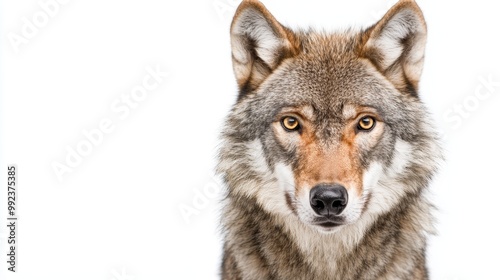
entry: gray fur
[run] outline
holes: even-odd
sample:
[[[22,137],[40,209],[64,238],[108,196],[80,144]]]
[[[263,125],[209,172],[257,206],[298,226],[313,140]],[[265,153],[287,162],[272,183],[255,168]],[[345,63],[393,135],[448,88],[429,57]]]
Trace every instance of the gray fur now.
[[[394,77],[404,77],[404,72],[396,73],[398,66],[393,66],[389,74],[377,66],[377,57],[366,57],[362,50],[372,28],[358,32],[350,31],[330,34],[316,31],[303,31],[292,33],[300,43],[300,52],[290,57],[281,56],[282,62],[265,70],[270,72],[262,82],[249,88],[240,83],[242,94],[227,118],[222,137],[218,169],[227,187],[225,196],[222,221],[224,237],[224,256],[222,266],[222,279],[428,279],[425,262],[426,237],[432,230],[431,205],[425,197],[425,192],[441,158],[439,146],[423,105],[419,100],[416,85],[406,81],[406,87],[394,81]],[[303,222],[297,215],[297,202],[294,193],[284,191],[278,187],[274,171],[278,163],[295,166],[299,158],[295,149],[281,145],[271,127],[280,108],[305,105],[313,108],[315,134],[322,148],[333,147],[339,143],[347,123],[342,114],[346,106],[361,105],[375,108],[385,122],[383,134],[374,147],[360,151],[358,160],[366,171],[375,161],[383,165],[385,177],[376,186],[397,185],[402,194],[383,211],[372,211],[378,204],[370,194],[366,195],[363,211],[358,222],[340,227],[332,233],[323,233]],[[408,164],[401,170],[391,173],[390,168],[395,160],[397,141],[408,143],[413,152]],[[280,211],[273,210],[286,202],[287,209]],[[255,1],[244,1],[245,5],[262,5]],[[405,6],[411,1],[402,1]]]

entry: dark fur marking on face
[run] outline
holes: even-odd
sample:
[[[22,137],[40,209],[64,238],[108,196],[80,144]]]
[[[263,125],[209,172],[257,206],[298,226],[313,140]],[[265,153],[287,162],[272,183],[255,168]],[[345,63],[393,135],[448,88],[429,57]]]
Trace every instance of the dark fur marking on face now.
[[[297,210],[291,194],[287,192],[285,192],[285,196],[286,202],[291,211],[295,214],[297,214]]]

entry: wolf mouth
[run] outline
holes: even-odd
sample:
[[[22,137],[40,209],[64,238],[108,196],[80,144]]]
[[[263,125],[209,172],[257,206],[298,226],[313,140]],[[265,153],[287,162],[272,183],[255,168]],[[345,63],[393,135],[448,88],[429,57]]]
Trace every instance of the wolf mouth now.
[[[325,228],[332,228],[340,226],[345,224],[342,221],[329,219],[322,219],[317,221],[316,221],[312,224],[315,226],[317,226]]]

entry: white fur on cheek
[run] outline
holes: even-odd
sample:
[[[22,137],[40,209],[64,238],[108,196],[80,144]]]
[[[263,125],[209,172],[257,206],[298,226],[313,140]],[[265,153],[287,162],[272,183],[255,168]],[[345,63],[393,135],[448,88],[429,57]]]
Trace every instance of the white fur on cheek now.
[[[363,174],[363,197],[367,198],[371,194],[373,197],[377,191],[378,183],[383,173],[383,165],[378,162],[373,162],[369,167]],[[370,201],[369,210],[373,210],[375,212],[381,212],[381,209],[378,209],[378,204],[374,203],[372,198]]]
[[[310,205],[310,201],[309,199],[310,197],[309,188],[305,186],[302,186],[301,189],[300,193],[296,194],[298,195],[297,200],[298,200],[297,209],[297,213],[301,221],[306,224],[310,224],[314,219],[316,215]]]
[[[384,213],[396,205],[399,200],[405,193],[404,185],[398,182],[398,176],[402,175],[406,168],[413,158],[413,151],[410,144],[401,140],[397,140],[392,161],[389,167],[384,169],[382,164],[378,162],[373,162],[365,173],[363,177],[364,196],[371,195],[370,203],[367,208],[367,212],[378,213]]]
[[[363,177],[363,188],[365,194],[367,191],[371,191],[374,187],[375,188],[383,172],[383,166],[379,162],[375,162],[371,164],[370,165],[366,172],[364,172]]]
[[[288,192],[292,194],[294,194],[295,188],[295,183],[293,173],[291,167],[282,163],[277,163],[279,164],[276,164],[274,173],[280,187],[283,191]]]
[[[395,145],[395,152],[390,166],[387,172],[387,177],[394,177],[404,172],[404,170],[408,165],[413,158],[414,157],[413,153],[413,149],[411,145],[407,142],[402,140],[398,140]]]
[[[345,222],[349,224],[354,222],[360,217],[365,201],[366,198],[360,194],[358,192],[355,188],[352,188],[348,189],[348,202],[346,207],[343,211],[341,215],[345,220]]]
[[[260,140],[256,140],[246,143],[248,154],[251,160],[251,165],[253,170],[262,175],[270,175],[270,171],[268,167],[268,165],[265,159],[262,144]]]
[[[257,172],[262,180],[257,184],[250,186],[246,186],[254,189],[249,192],[255,195],[259,204],[263,206],[263,208],[272,213],[281,213],[285,215],[289,215],[291,211],[286,203],[285,193],[277,184],[275,174],[270,170],[265,158],[262,144],[259,140],[255,140],[246,144],[247,146],[248,155],[251,159],[251,166],[254,171]],[[286,175],[286,170],[285,173],[280,175]]]

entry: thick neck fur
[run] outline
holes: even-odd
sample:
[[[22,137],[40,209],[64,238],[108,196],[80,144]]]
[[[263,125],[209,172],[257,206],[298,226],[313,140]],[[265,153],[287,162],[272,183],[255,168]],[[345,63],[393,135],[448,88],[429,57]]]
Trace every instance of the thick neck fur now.
[[[269,213],[250,198],[243,197],[229,193],[227,198],[223,222],[226,238],[225,249],[226,253],[223,265],[224,279],[390,279],[396,275],[400,279],[427,279],[425,267],[425,236],[428,231],[427,225],[422,224],[422,216],[428,216],[429,204],[418,194],[409,195],[391,211],[377,217],[366,212],[356,224],[345,226],[332,234],[324,234],[302,223],[292,214],[285,216]]]

